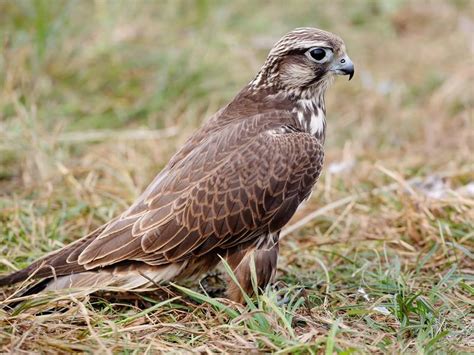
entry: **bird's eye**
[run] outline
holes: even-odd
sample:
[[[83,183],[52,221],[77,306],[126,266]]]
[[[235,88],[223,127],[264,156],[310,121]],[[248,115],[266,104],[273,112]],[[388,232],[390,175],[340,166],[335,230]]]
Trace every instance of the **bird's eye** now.
[[[310,54],[312,58],[318,61],[320,61],[325,58],[326,54],[326,52],[324,49],[320,48],[315,48],[310,51]]]
[[[325,48],[317,47],[318,48],[313,48],[307,51],[307,56],[312,60],[318,63],[322,63],[326,62],[329,59],[331,52],[330,50]]]

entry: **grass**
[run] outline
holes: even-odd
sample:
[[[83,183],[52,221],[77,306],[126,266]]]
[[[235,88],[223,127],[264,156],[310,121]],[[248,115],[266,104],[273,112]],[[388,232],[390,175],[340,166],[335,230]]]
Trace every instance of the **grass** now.
[[[474,351],[473,304],[474,287],[473,110],[473,3],[469,1],[377,1],[293,2],[213,1],[133,2],[127,1],[0,1],[0,91],[0,272],[8,272],[28,265],[31,261],[76,239],[121,212],[139,194],[194,128],[229,100],[256,73],[273,41],[291,28],[310,25],[336,32],[343,37],[356,67],[356,77],[349,83],[339,79],[328,94],[328,127],[326,168],[310,201],[298,212],[282,242],[277,285],[243,306],[223,299],[220,285],[212,274],[197,284],[160,286],[157,291],[133,294],[99,293],[88,295],[45,294],[32,297],[13,313],[0,310],[0,351],[18,353],[110,352],[123,354],[161,351],[315,353],[468,353]],[[12,295],[18,287],[13,286],[0,291],[1,301]]]

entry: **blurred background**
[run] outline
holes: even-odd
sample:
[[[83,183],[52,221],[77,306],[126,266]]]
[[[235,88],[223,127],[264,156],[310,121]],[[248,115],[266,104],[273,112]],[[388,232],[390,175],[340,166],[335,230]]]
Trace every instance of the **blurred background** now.
[[[369,154],[371,159],[387,158],[387,154],[411,167],[446,169],[454,161],[468,158],[472,119],[471,115],[474,41],[473,2],[468,0],[440,1],[365,0],[361,1],[208,1],[76,1],[20,0],[0,2],[0,32],[2,48],[0,62],[1,95],[0,100],[0,185],[3,192],[9,185],[58,175],[57,163],[76,169],[71,160],[91,147],[81,145],[80,132],[99,129],[127,130],[132,128],[159,129],[177,127],[177,136],[187,135],[209,115],[231,99],[257,72],[273,43],[286,32],[296,27],[313,26],[337,33],[344,39],[357,70],[356,79],[349,84],[340,79],[328,95],[328,146],[337,150],[348,144],[352,154]],[[156,144],[146,147],[150,154],[156,154]],[[156,172],[145,169],[146,180]]]
[[[294,27],[313,26],[341,35],[357,71],[351,83],[339,77],[327,94],[328,116],[326,168],[311,201],[296,219],[316,209],[364,191],[371,194],[312,220],[283,241],[280,276],[285,282],[304,284],[309,288],[326,278],[315,257],[330,268],[333,287],[356,292],[360,278],[339,255],[354,258],[351,265],[375,272],[364,283],[371,286],[374,297],[398,293],[401,273],[426,272],[427,278],[415,278],[408,289],[415,293],[434,283],[430,278],[454,264],[461,270],[472,269],[473,202],[474,186],[473,159],[474,1],[468,0],[252,1],[104,1],[20,0],[0,2],[0,197],[1,273],[21,267],[39,256],[81,236],[121,212],[142,191],[180,145],[203,120],[224,105],[255,76],[273,43]],[[463,317],[448,310],[439,317],[459,330],[450,340],[463,339]],[[383,278],[386,288],[377,288]],[[466,290],[457,284],[461,295]]]

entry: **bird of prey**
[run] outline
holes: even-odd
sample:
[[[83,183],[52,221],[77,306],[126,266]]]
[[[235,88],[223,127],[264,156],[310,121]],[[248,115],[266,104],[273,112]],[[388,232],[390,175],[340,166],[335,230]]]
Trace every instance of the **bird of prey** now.
[[[0,278],[0,285],[9,285],[31,277],[43,279],[30,290],[36,292],[78,287],[93,288],[117,286],[133,289],[154,282],[177,280],[202,274],[214,267],[223,259],[228,263],[241,287],[246,292],[252,293],[251,262],[255,265],[258,287],[263,288],[274,279],[279,249],[279,233],[303,201],[308,198],[322,170],[326,122],[325,93],[335,75],[348,75],[352,78],[354,69],[342,39],[334,34],[314,28],[298,28],[283,36],[270,51],[264,64],[254,79],[240,91],[232,101],[208,119],[185,143],[135,202],[120,215],[84,237],[33,263],[29,267]],[[242,303],[243,296],[238,285],[229,280],[227,295],[231,299]]]

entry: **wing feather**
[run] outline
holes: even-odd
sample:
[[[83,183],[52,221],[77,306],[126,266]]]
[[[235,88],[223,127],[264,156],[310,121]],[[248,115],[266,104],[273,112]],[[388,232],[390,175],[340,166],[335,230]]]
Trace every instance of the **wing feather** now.
[[[142,200],[147,202],[134,205],[132,219],[125,213],[114,225],[110,226],[82,251],[77,260],[87,268],[107,266],[124,260],[135,260],[154,265],[183,260],[198,255],[203,255],[215,249],[233,246],[250,240],[263,232],[279,230],[291,218],[297,207],[308,195],[320,172],[318,165],[322,164],[322,146],[316,138],[306,133],[269,134],[268,130],[275,126],[275,119],[262,122],[264,115],[259,115],[229,126],[227,130],[203,140],[202,145],[193,150],[180,161],[174,161],[172,167],[162,172],[157,186],[149,187]]]

